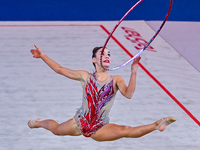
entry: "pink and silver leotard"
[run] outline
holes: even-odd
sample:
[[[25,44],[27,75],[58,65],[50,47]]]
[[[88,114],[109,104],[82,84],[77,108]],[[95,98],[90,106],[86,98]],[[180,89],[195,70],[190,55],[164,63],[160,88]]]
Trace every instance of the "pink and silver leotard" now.
[[[92,73],[94,74],[90,74],[85,85],[83,89],[83,98],[82,105],[77,111],[75,116],[75,120],[77,125],[85,137],[89,137],[104,125],[108,123],[109,123],[109,119],[108,114],[113,104],[116,92],[116,91],[113,86],[113,76],[109,76],[106,80],[102,81],[97,80],[96,75],[96,73]]]

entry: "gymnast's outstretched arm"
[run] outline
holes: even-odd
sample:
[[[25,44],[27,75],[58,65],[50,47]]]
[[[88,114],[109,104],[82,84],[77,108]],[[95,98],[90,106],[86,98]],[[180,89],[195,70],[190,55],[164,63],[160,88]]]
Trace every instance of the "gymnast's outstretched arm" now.
[[[85,81],[87,77],[90,74],[86,71],[80,70],[73,70],[66,68],[63,67],[48,57],[46,54],[42,53],[42,51],[35,45],[34,45],[36,49],[31,49],[31,53],[32,53],[34,58],[40,58],[53,70],[57,73],[65,76],[68,78],[75,80],[81,81]]]

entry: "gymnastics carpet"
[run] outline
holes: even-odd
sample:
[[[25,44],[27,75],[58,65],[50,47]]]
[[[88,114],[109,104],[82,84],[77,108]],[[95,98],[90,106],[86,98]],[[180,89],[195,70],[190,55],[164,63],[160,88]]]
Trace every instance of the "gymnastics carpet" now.
[[[115,25],[116,21],[76,21],[72,22],[0,22],[0,70],[0,99],[1,103],[0,108],[0,149],[3,150],[64,150],[68,149],[81,150],[89,149],[90,150],[129,150],[133,149],[152,150],[160,149],[165,150],[200,150],[200,141],[199,123],[200,117],[199,110],[200,84],[199,61],[198,42],[199,22],[167,22],[161,32],[152,43],[141,55],[141,64],[138,69],[136,90],[131,100],[127,99],[118,92],[112,109],[110,113],[110,122],[122,125],[136,126],[148,124],[167,116],[172,116],[176,117],[177,121],[171,125],[163,132],[155,131],[143,137],[135,139],[125,138],[109,142],[97,142],[89,138],[82,137],[56,136],[50,132],[43,129],[30,129],[27,125],[28,120],[40,117],[44,119],[54,119],[58,122],[61,123],[73,117],[76,111],[81,105],[82,95],[82,91],[80,83],[68,79],[53,72],[42,60],[33,58],[30,52],[35,43],[44,53],[64,67],[76,70],[86,70],[93,73],[94,69],[91,60],[91,55],[92,49],[96,46],[102,46]],[[138,21],[124,21],[118,28],[106,47],[111,51],[112,65],[113,67],[125,62],[140,49],[149,41],[159,27],[161,22],[140,20]],[[109,73],[115,75],[121,75],[127,84],[131,73],[130,64],[124,67]]]

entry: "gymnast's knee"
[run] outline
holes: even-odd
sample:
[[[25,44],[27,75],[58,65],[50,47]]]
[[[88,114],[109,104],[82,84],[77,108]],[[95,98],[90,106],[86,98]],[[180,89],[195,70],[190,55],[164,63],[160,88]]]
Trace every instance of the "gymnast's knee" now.
[[[51,132],[55,135],[59,136],[63,135],[59,132],[58,127],[55,127],[51,129]]]
[[[122,127],[121,125],[121,129],[120,129],[123,137],[129,137],[130,132],[130,128],[132,127],[123,125]]]

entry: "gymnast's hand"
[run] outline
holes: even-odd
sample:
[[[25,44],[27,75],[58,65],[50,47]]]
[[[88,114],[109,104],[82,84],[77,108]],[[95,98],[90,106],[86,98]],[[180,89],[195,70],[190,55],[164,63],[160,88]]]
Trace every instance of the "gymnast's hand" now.
[[[30,51],[33,55],[34,58],[41,58],[42,53],[40,49],[35,45],[37,44],[34,44],[34,45],[36,49],[31,49],[31,51]]]
[[[131,72],[137,72],[138,66],[138,64],[141,58],[141,56],[140,56],[136,58],[135,58],[131,66]]]

